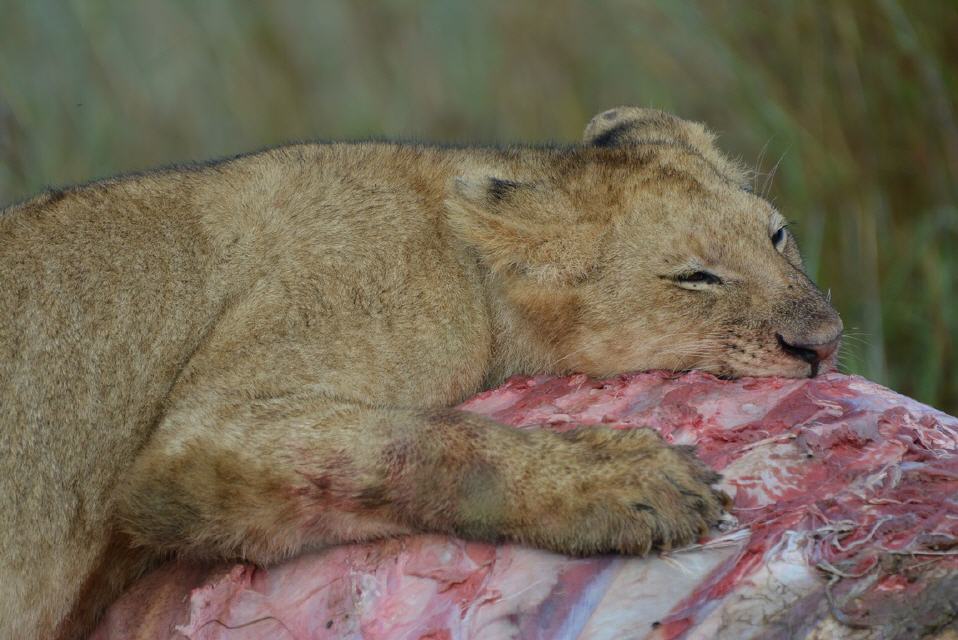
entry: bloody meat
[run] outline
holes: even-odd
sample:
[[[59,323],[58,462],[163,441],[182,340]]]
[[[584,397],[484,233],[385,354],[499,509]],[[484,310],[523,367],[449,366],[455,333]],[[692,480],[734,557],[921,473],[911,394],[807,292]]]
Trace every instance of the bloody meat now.
[[[142,579],[111,608],[93,638],[365,638],[369,639],[538,638],[912,638],[956,628],[958,612],[958,420],[859,377],[831,373],[812,380],[754,379],[723,381],[697,371],[678,378],[655,372],[597,381],[583,377],[514,379],[461,405],[520,428],[541,424],[560,431],[576,424],[613,424],[625,429],[651,425],[673,443],[697,445],[701,457],[724,474],[723,486],[734,498],[733,518],[695,546],[643,559],[612,556],[576,559],[512,545],[491,546],[438,536],[421,536],[337,548],[305,555],[275,567],[171,563]]]

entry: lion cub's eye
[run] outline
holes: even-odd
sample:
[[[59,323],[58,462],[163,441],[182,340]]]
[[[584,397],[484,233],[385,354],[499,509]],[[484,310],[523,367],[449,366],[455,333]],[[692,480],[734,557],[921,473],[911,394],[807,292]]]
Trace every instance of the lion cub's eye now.
[[[785,227],[780,227],[770,238],[773,245],[779,252],[783,251],[785,243],[786,238],[786,234]]]
[[[716,275],[706,271],[697,271],[675,276],[674,281],[681,286],[688,285],[688,288],[700,288],[700,285],[713,285],[722,284],[722,280]]]

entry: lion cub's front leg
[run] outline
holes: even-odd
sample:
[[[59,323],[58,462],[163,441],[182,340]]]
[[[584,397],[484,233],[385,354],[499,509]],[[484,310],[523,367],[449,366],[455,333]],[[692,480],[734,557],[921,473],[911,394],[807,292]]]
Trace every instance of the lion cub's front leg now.
[[[519,431],[464,412],[381,409],[313,396],[299,396],[242,404],[225,403],[171,415],[135,464],[121,492],[122,521],[136,542],[162,551],[270,562],[305,549],[412,532],[439,532],[488,541],[511,540],[566,553],[618,552],[633,553],[689,543],[715,523],[722,512],[722,495],[709,486],[719,478],[684,449],[670,446],[651,430],[622,431],[601,427],[583,427],[561,435],[542,430]]]

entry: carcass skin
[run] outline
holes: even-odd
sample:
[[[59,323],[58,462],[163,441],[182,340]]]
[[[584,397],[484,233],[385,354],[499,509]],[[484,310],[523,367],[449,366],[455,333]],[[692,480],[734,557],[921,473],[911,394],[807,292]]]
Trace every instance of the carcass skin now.
[[[93,636],[97,640],[132,638],[250,639],[257,638],[477,639],[532,638],[877,638],[956,637],[958,610],[958,420],[859,377],[833,373],[807,380],[757,379],[723,381],[697,371],[680,377],[654,372],[597,381],[585,377],[513,379],[464,403],[461,407],[521,428],[541,424],[560,431],[577,424],[611,424],[626,428],[652,426],[675,444],[697,444],[700,457],[724,474],[724,487],[734,498],[733,519],[700,544],[642,559],[614,556],[571,558],[511,545],[492,546],[437,536],[419,536],[337,548],[298,557],[278,566],[169,564],[145,577],[113,605]]]

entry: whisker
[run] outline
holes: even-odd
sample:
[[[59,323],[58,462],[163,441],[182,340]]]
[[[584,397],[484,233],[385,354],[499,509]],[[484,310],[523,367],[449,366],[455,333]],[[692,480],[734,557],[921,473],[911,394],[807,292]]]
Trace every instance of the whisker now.
[[[752,190],[755,191],[755,178],[760,175],[764,175],[759,171],[764,163],[766,153],[774,137],[775,136],[770,136],[766,142],[762,147],[759,153],[756,163],[757,169],[752,171]]]
[[[782,153],[778,160],[772,168],[767,177],[763,186],[762,197],[767,199],[769,193],[777,171],[787,152],[787,150],[782,152]]]

